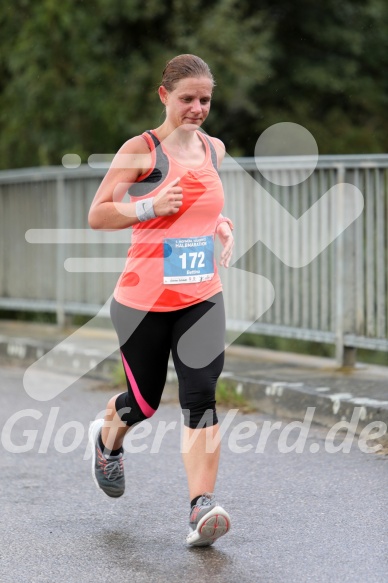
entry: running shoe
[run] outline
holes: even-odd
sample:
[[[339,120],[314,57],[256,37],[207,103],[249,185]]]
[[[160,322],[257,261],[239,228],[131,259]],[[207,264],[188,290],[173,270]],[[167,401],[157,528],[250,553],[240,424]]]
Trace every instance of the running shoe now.
[[[214,543],[220,537],[226,534],[230,528],[230,518],[228,514],[215,500],[214,494],[208,493],[204,493],[198,500],[191,510],[189,519],[190,531],[186,540],[190,546],[208,546]]]
[[[100,447],[98,438],[100,434],[103,423],[103,419],[97,419],[90,424],[89,431],[89,442],[92,449],[92,474],[97,487],[104,491],[109,496],[115,498],[122,496],[125,490],[125,482],[123,462],[123,453],[116,456],[108,456],[104,455]]]

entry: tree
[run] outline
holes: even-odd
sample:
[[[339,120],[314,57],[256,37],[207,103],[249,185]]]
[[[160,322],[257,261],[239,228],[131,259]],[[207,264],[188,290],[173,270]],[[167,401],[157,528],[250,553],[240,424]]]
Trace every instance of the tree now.
[[[60,164],[62,156],[69,152],[79,153],[84,162],[91,153],[114,152],[128,137],[160,124],[163,118],[163,110],[156,93],[166,61],[180,52],[197,52],[214,65],[215,73],[219,78],[214,120],[209,128],[217,130],[223,127],[225,116],[228,112],[251,107],[246,99],[247,88],[260,81],[267,66],[267,50],[260,56],[260,47],[266,42],[266,34],[258,35],[258,19],[246,19],[246,38],[240,39],[241,26],[245,20],[232,19],[239,11],[237,0],[220,0],[210,3],[199,0],[188,5],[178,0],[162,3],[155,0],[125,0],[113,3],[108,0],[96,0],[93,11],[88,4],[73,0],[42,0],[39,4],[29,0],[17,0],[1,14],[0,21],[0,159],[2,168],[49,164]],[[227,127],[225,133],[233,134],[233,128]],[[257,69],[257,62],[260,58],[263,64]]]
[[[208,133],[219,136],[233,155],[253,155],[256,141],[263,130],[280,121],[295,121],[313,132],[321,153],[384,152],[388,147],[388,124],[386,114],[388,95],[387,59],[388,51],[388,6],[384,0],[327,0],[324,4],[303,0],[253,3],[247,0],[167,0],[163,2],[156,0],[97,0],[92,4],[76,0],[13,0],[0,10],[0,168],[61,163],[62,156],[69,152],[77,152],[85,163],[91,153],[115,152],[126,139],[163,122],[163,110],[156,92],[166,61],[177,54],[189,52],[198,54],[210,64],[217,82],[210,116],[204,128]]]
[[[302,124],[315,135],[321,153],[357,153],[386,151],[388,147],[388,125],[385,113],[388,99],[388,79],[386,73],[388,62],[388,6],[384,0],[329,0],[324,3],[316,3],[309,0],[299,0],[293,3],[281,0],[274,4],[265,0],[263,6],[269,11],[274,27],[274,44],[275,50],[272,61],[272,72],[264,98],[265,119],[256,132],[278,121],[292,121]]]

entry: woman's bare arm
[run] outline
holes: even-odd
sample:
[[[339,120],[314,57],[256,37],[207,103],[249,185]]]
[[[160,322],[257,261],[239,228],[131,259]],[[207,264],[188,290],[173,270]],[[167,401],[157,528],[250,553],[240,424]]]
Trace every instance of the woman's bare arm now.
[[[143,174],[151,167],[151,154],[145,140],[140,136],[136,136],[125,143],[116,154],[109,169],[97,191],[91,206],[88,217],[89,224],[92,229],[113,230],[128,228],[139,222],[135,210],[135,203],[121,202],[129,187]]]
[[[140,222],[136,212],[136,202],[121,202],[128,189],[136,180],[140,176],[148,171],[151,167],[151,155],[146,142],[140,135],[126,142],[116,155],[93,200],[88,216],[89,224],[92,229],[107,230],[116,230],[128,228]],[[182,205],[182,188],[178,186],[179,178],[176,178],[152,198],[152,208],[156,217],[167,216],[177,213]]]

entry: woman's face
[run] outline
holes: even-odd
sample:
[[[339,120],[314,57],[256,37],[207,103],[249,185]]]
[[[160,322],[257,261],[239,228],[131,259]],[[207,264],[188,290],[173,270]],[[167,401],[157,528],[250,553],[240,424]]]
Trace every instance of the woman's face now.
[[[194,129],[202,125],[208,115],[210,108],[213,85],[212,81],[207,77],[191,77],[179,80],[173,91],[168,92],[164,86],[159,87],[159,93],[161,100],[166,105],[166,119],[176,127],[188,124],[193,127],[186,129]]]

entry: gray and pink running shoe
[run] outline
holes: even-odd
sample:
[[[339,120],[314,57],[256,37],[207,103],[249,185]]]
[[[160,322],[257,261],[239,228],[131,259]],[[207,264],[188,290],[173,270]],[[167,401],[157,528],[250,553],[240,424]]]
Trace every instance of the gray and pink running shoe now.
[[[109,496],[115,498],[122,496],[125,490],[125,482],[123,462],[123,454],[121,453],[117,456],[105,456],[100,447],[98,438],[103,424],[103,419],[97,419],[90,424],[89,431],[89,441],[92,452],[92,475],[97,486]]]
[[[219,506],[215,500],[214,494],[210,493],[204,493],[198,500],[196,505],[192,509],[190,513],[189,524],[191,529],[186,539],[187,543],[191,546],[208,546],[214,543],[220,537],[224,535],[229,531],[231,523],[229,514],[220,506]]]

